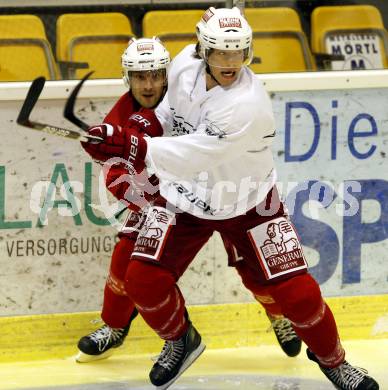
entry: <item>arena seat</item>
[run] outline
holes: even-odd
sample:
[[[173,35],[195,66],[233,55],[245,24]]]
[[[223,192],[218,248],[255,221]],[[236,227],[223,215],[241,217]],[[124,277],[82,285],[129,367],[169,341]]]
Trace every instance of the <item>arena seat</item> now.
[[[326,6],[316,7],[313,11],[311,17],[311,46],[314,54],[327,54],[330,56],[342,56],[342,60],[337,60],[329,57],[328,61],[321,66],[324,68],[338,70],[365,69],[379,69],[387,67],[388,40],[380,12],[376,7],[369,5],[351,5],[347,6]]]
[[[142,25],[143,31],[143,35],[146,37],[158,36],[169,52],[172,58],[182,50],[186,45],[197,42],[195,26],[203,14],[205,10],[162,10],[158,11],[150,11],[145,14]]]
[[[66,78],[81,78],[91,70],[95,71],[91,78],[120,78],[122,73],[120,59],[122,54],[127,46],[129,39],[134,36],[131,25],[128,19],[124,14],[118,13],[83,13],[79,14],[63,14],[58,18],[56,28],[57,45],[56,49],[57,57],[63,73]]]
[[[314,70],[315,66],[309,47],[307,39],[302,29],[299,16],[294,9],[285,7],[269,7],[267,8],[245,8],[245,15],[253,30],[254,61],[250,66],[255,73],[282,72],[292,72]]]
[[[21,15],[0,15],[0,81],[25,81],[30,80],[43,75],[46,79],[55,80],[58,74],[51,47],[47,39],[43,24],[39,17],[32,15],[25,14]]]

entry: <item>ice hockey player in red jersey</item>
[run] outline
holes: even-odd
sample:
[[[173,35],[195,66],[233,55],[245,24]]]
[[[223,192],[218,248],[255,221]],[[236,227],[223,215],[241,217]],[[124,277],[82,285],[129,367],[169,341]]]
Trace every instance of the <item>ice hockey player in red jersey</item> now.
[[[104,298],[101,316],[104,325],[92,333],[81,338],[78,344],[79,353],[75,359],[79,362],[87,362],[105,358],[111,355],[114,349],[120,346],[128,333],[131,322],[137,316],[137,311],[124,289],[124,278],[128,264],[136,239],[141,220],[141,206],[126,201],[129,211],[124,224],[118,235],[119,240],[114,249],[112,256],[109,273],[104,290]],[[154,109],[163,97],[167,89],[167,71],[170,61],[169,53],[157,38],[143,38],[139,39],[132,39],[121,57],[124,83],[128,88],[128,92],[121,97],[104,119],[104,127],[115,126],[134,126],[138,128],[139,124],[131,115],[140,111],[143,118],[147,117],[147,111]],[[125,202],[131,189],[126,177],[128,171],[124,164],[116,164],[108,167],[105,173],[105,179],[108,190],[118,199]],[[140,129],[150,137],[163,135],[160,127],[147,127],[142,128],[140,123]],[[99,155],[90,150],[89,145],[84,144],[86,151],[91,152],[93,158],[99,160]],[[147,206],[146,200],[143,205]],[[147,124],[144,119],[143,124]]]

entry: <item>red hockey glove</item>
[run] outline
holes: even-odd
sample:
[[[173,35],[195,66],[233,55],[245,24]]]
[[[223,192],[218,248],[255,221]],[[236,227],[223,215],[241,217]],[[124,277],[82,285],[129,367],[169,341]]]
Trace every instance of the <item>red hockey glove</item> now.
[[[99,149],[97,145],[104,140],[109,133],[113,131],[113,126],[109,124],[101,124],[94,126],[90,127],[87,131],[88,135],[100,138],[101,140],[96,139],[96,140],[89,139],[89,142],[82,142],[81,140],[81,145],[86,152],[94,159],[100,161],[106,161],[106,157]]]
[[[81,143],[84,149],[95,159],[103,162],[116,157],[126,161],[117,161],[121,163],[128,161],[128,165],[133,167],[136,172],[140,172],[145,168],[144,160],[147,150],[147,146],[143,136],[135,127],[127,127],[123,128],[119,126],[115,126],[103,124],[89,129],[89,134],[95,134],[96,131],[102,134],[103,139],[104,140],[98,143],[90,142],[83,142]]]
[[[134,166],[136,171],[139,172],[145,167],[138,164],[144,159],[146,152],[146,143],[143,138],[144,133],[151,136],[159,136],[163,134],[162,128],[153,111],[148,109],[142,109],[141,112],[132,114],[124,128],[120,126],[108,124],[103,124],[92,127],[88,130],[89,135],[102,138],[105,141],[99,142],[98,141],[80,142],[84,149],[95,159],[103,162],[113,157],[120,157],[131,162]]]

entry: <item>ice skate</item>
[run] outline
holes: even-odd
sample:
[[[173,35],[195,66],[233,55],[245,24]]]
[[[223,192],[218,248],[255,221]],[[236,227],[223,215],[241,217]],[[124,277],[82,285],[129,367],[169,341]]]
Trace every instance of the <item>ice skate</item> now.
[[[112,328],[105,324],[94,332],[81,338],[78,343],[79,352],[76,357],[76,361],[80,363],[84,363],[103,359],[107,358],[113,354],[114,350],[122,345],[129,331],[129,325],[123,328]]]
[[[149,376],[152,384],[159,390],[165,390],[180,377],[185,370],[197,359],[204,350],[205,346],[201,341],[201,336],[190,322],[187,332],[178,340],[174,341],[166,341],[161,352],[156,362],[152,368]]]
[[[267,315],[270,321],[275,334],[280,345],[283,351],[290,357],[295,357],[300,353],[302,344],[301,340],[295,332],[289,320],[283,317],[279,318],[274,317],[267,313]]]
[[[354,367],[345,361],[337,367],[333,368],[325,368],[320,365],[318,360],[314,354],[307,348],[307,355],[309,359],[319,364],[320,369],[328,379],[332,382],[336,389],[343,390],[378,390],[379,386],[377,382],[371,377],[367,375],[367,371],[365,369]]]

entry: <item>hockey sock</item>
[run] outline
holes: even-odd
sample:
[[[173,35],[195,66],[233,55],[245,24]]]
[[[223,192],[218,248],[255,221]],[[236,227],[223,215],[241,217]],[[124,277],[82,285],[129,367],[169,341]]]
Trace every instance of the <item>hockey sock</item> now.
[[[108,277],[105,285],[103,306],[101,316],[104,322],[111,327],[116,328],[122,328],[128,325],[135,309],[134,304],[128,296],[125,290],[125,286],[124,279],[129,262],[130,257],[132,253],[134,245],[134,241],[125,237],[122,237],[115,247],[113,253]]]
[[[316,356],[322,365],[328,367],[335,367],[344,361],[345,353],[341,345],[335,321],[332,312],[322,298],[319,286],[310,274],[306,273],[292,278],[272,286],[271,293],[275,300],[280,306],[284,315],[291,321],[295,331],[308,347]]]
[[[171,272],[166,269],[152,263],[132,259],[128,267],[125,282],[126,291],[135,304],[137,309],[149,326],[155,330],[162,339],[167,340],[177,340],[185,333],[188,328],[188,322],[185,315],[185,303],[181,293]]]

